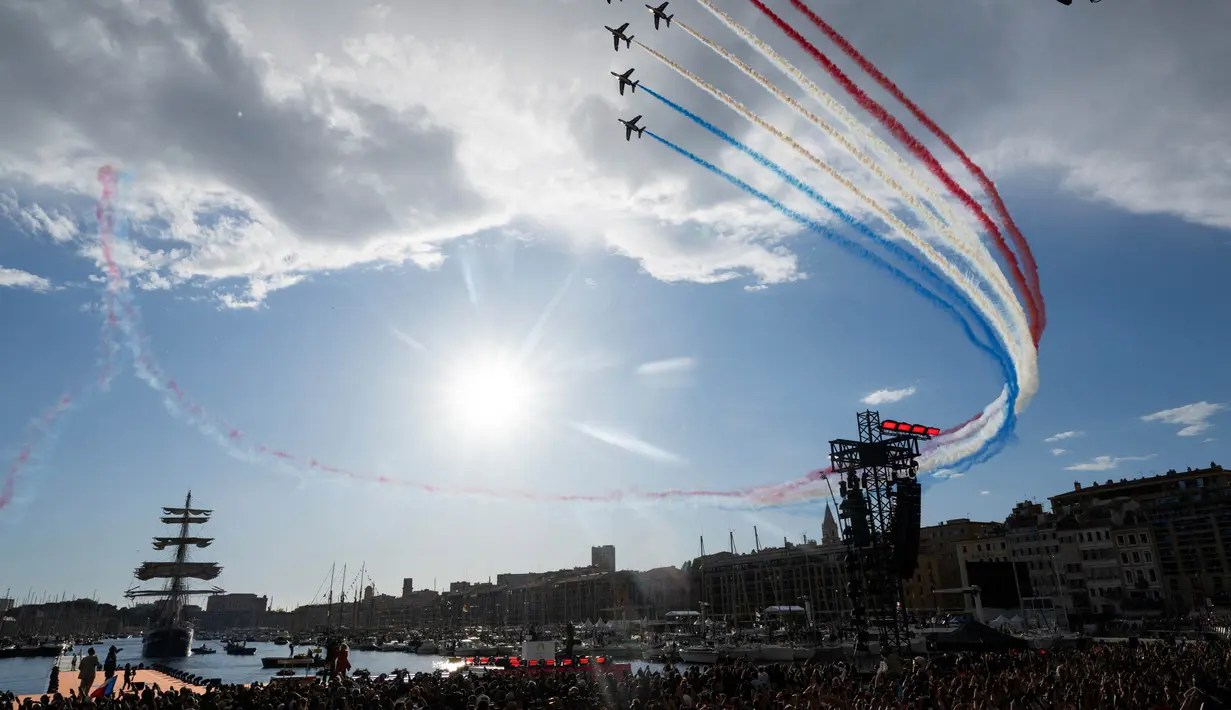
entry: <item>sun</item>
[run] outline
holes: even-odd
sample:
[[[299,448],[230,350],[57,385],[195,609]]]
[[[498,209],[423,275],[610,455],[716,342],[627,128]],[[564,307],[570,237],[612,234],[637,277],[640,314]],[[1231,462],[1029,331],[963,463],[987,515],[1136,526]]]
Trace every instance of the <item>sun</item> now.
[[[531,416],[536,404],[536,388],[530,375],[515,362],[505,358],[493,357],[480,360],[458,369],[446,389],[447,404],[453,421],[467,431],[489,435],[506,434],[516,430]]]

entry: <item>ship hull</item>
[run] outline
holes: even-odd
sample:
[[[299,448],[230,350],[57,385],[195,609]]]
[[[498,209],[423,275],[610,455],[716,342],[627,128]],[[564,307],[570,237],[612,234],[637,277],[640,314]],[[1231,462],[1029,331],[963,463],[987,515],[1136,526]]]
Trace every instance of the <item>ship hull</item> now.
[[[147,630],[143,638],[142,655],[147,658],[181,658],[189,656],[194,634],[192,627],[188,626],[154,628]]]

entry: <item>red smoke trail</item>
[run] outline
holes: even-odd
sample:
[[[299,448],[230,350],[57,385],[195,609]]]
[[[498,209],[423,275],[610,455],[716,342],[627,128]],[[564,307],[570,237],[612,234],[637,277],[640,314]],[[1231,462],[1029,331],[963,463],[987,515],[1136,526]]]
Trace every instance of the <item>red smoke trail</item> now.
[[[201,431],[213,438],[232,453],[251,458],[262,458],[286,463],[303,470],[317,471],[348,479],[408,487],[428,493],[490,496],[540,502],[614,502],[638,500],[652,501],[698,497],[759,499],[760,495],[774,496],[780,490],[793,490],[807,483],[807,477],[796,483],[754,487],[738,490],[677,489],[649,492],[632,491],[601,494],[552,495],[533,492],[470,486],[443,486],[353,471],[325,464],[314,458],[302,456],[259,444],[251,444],[241,430],[212,415],[189,397],[176,381],[165,374],[144,345],[149,340],[140,330],[138,313],[132,301],[123,272],[115,260],[115,211],[112,203],[118,191],[120,174],[108,165],[98,170],[98,179],[102,186],[102,195],[96,210],[101,251],[108,280],[109,308],[118,302],[120,314],[110,311],[107,322],[120,324],[134,353],[138,370],[147,384],[167,397],[168,401],[191,418]]]
[[[617,491],[601,494],[553,494],[475,486],[444,486],[354,471],[325,464],[317,459],[258,444],[252,444],[241,430],[210,414],[188,396],[175,379],[166,375],[146,348],[147,337],[140,331],[139,318],[122,271],[114,259],[115,234],[115,213],[111,203],[117,193],[119,173],[108,166],[99,170],[98,177],[104,189],[96,212],[99,222],[99,239],[108,281],[108,324],[120,326],[119,332],[125,335],[134,353],[139,374],[151,387],[165,395],[170,403],[193,420],[199,429],[233,454],[246,458],[258,458],[288,464],[300,469],[319,472],[346,479],[399,486],[432,494],[478,495],[536,502],[578,502],[605,503],[630,501],[662,501],[686,498],[742,499],[756,504],[771,505],[787,501],[789,495],[822,480],[832,472],[830,468],[813,471],[794,481],[756,486],[733,490],[675,489],[656,491]],[[978,419],[977,415],[946,434]],[[118,302],[119,314],[114,310]]]
[[[1031,320],[1031,332],[1033,341],[1037,345],[1041,333],[1039,312],[1034,295],[1028,286],[1015,256],[995,224],[987,215],[979,204],[950,176],[926,147],[921,143],[895,118],[851,81],[841,69],[790,25],[759,0],[748,0],[755,6],[824,68],[862,108],[870,113],[918,158],[975,216],[992,237],[997,248],[1010,268],[1014,283],[1024,296]]]
[[[1046,309],[1040,286],[1037,266],[1031,248],[1010,215],[995,185],[947,133],[940,128],[923,110],[912,101],[885,75],[830,25],[800,0],[791,0],[791,4],[802,13],[882,87],[907,108],[915,118],[952,151],[975,178],[992,201],[999,217],[1008,230],[1014,242],[1014,247],[1025,263],[1026,275],[1030,282],[1031,292],[1037,301],[1038,311],[1038,331],[1040,335],[1046,326]]]
[[[72,394],[65,394],[51,407],[44,411],[33,428],[33,432],[19,450],[18,454],[8,468],[3,486],[0,490],[0,509],[5,508],[11,501],[14,495],[16,480],[30,463],[40,446],[52,432],[53,425],[57,423],[61,416],[73,406],[79,396]]]

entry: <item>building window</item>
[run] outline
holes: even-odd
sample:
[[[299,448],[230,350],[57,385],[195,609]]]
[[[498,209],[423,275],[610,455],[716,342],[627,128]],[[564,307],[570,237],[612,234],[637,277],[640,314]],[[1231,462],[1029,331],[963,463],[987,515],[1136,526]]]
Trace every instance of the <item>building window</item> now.
[[[1132,534],[1129,534],[1128,538],[1130,546],[1131,545],[1135,545],[1137,544],[1136,539],[1136,535]]]
[[[1117,544],[1122,545],[1126,544],[1125,543],[1124,537],[1121,535],[1117,537]]]
[[[1156,571],[1152,568],[1148,570],[1149,578],[1151,583],[1157,582],[1157,578]]]
[[[1122,563],[1126,564],[1129,562],[1128,553],[1121,553]]]
[[[1146,534],[1142,533],[1144,534],[1141,534],[1141,542],[1144,546],[1144,544],[1149,544],[1149,540]]]
[[[1140,563],[1140,553],[1137,551],[1133,551],[1132,554],[1133,562],[1136,563]]]

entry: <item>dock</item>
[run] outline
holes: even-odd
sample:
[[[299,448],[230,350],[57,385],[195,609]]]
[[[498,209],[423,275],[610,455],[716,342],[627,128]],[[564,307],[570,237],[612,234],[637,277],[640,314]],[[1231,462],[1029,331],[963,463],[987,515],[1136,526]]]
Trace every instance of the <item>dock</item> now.
[[[173,691],[177,692],[185,688],[194,693],[201,694],[205,692],[205,687],[188,684],[158,671],[146,669],[141,669],[134,672],[134,683],[141,684],[136,687],[149,687],[156,684],[162,692]],[[78,673],[74,671],[62,671],[59,675],[59,693],[65,697],[78,688],[79,682]],[[100,671],[96,675],[91,691],[101,687],[107,682],[103,675]],[[123,683],[123,669],[118,669],[116,676],[116,695],[120,694]],[[23,701],[27,698],[37,702],[44,693],[37,693],[18,696],[18,702]]]

